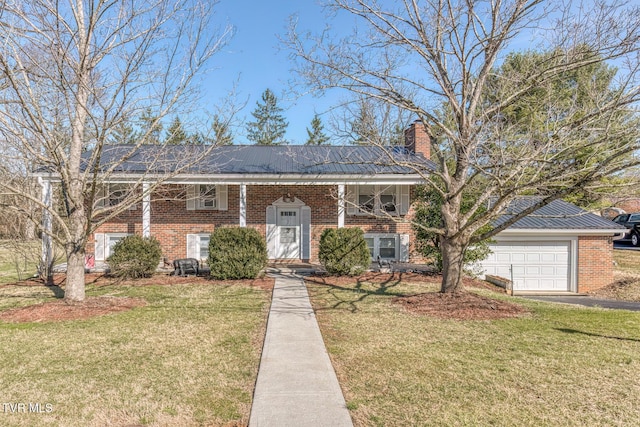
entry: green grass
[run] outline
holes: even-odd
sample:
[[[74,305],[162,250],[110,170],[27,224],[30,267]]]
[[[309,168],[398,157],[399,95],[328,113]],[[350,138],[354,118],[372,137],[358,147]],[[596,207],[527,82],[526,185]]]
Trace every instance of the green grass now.
[[[139,297],[147,300],[147,305],[130,311],[82,320],[41,323],[0,323],[0,403],[50,404],[53,411],[49,413],[12,413],[0,406],[0,426],[79,426],[130,425],[183,426],[245,424],[248,419],[268,308],[269,292],[240,285],[197,285],[89,287],[88,295],[105,295]],[[53,298],[40,288],[0,286],[0,310]]]
[[[37,275],[37,266],[40,261],[42,244],[38,239],[26,241],[4,240],[0,240],[0,284],[7,283],[12,283],[20,280],[24,280]],[[64,256],[62,249],[58,248],[55,252],[57,256],[57,262],[63,262]]]
[[[436,285],[393,284],[384,288],[364,283],[344,289],[308,283],[323,335],[344,392],[348,407],[357,426],[395,426],[418,425],[451,426],[527,426],[640,425],[640,413],[637,406],[640,386],[640,313],[583,308],[550,304],[515,298],[509,299],[531,308],[532,314],[522,318],[490,321],[454,321],[410,314],[391,302],[393,295],[434,290]]]

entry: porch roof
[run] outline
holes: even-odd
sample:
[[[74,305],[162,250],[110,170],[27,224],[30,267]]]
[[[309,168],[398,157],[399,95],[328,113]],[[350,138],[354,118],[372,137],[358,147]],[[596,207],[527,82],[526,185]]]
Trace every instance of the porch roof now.
[[[403,148],[364,146],[275,146],[237,145],[213,147],[198,145],[153,146],[112,145],[103,147],[100,159],[100,170],[109,172],[111,177],[120,179],[171,175],[174,182],[195,181],[216,178],[231,182],[299,182],[312,181],[320,183],[338,181],[383,180],[399,182],[420,182],[422,176],[435,168],[434,163],[422,156],[406,152]],[[84,167],[88,167],[90,152],[86,154]]]

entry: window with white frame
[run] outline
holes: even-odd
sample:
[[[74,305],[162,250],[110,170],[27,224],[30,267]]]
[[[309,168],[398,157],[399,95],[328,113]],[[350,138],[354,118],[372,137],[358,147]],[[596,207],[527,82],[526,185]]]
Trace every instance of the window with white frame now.
[[[357,206],[356,214],[361,213],[359,214],[373,213],[377,214],[384,213],[392,215],[399,215],[399,198],[397,185],[360,185],[351,187],[355,193],[352,197],[355,199]]]
[[[399,234],[374,234],[366,233],[364,237],[368,247],[372,260],[376,260],[378,256],[382,259],[389,260],[400,260],[400,241]]]
[[[130,197],[135,187],[134,185],[126,183],[110,183],[103,185],[100,191],[98,201],[97,200],[98,206],[113,207],[122,203]],[[136,204],[132,204],[127,208],[133,210],[137,208]]]
[[[113,249],[116,244],[117,243],[126,237],[130,235],[129,233],[96,233],[94,236],[95,243],[94,254],[96,260],[107,260],[109,256],[113,254]]]
[[[368,212],[366,213],[374,212],[376,208],[376,186],[372,185],[361,185],[357,187],[358,193],[357,195],[358,207],[361,212]]]
[[[199,233],[197,234],[187,234],[187,258],[193,258],[197,259],[202,262],[208,261],[209,251],[210,233]]]
[[[187,210],[227,210],[228,194],[228,186],[223,184],[195,184],[187,186]]]
[[[204,260],[208,259],[209,253],[209,251],[210,235],[206,234],[202,234],[204,235],[199,235],[198,243],[199,249],[199,258]]]
[[[126,184],[111,184],[108,186],[109,196],[109,206],[115,206],[123,202],[127,196],[130,192],[130,187]]]
[[[197,187],[197,191],[196,193],[198,197],[197,201],[197,205],[198,209],[213,209],[217,208],[216,185],[212,184],[198,184]]]

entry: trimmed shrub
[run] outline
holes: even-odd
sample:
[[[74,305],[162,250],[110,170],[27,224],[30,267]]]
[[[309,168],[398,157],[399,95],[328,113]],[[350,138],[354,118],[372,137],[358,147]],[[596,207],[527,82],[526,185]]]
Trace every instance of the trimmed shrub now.
[[[370,264],[370,253],[365,240],[363,231],[358,228],[340,228],[338,229],[325,229],[321,236],[319,250],[319,259],[329,274],[340,275],[356,275],[360,274],[366,270]]]
[[[261,270],[266,266],[268,257],[265,240],[256,229],[239,227],[227,228],[216,228],[210,237],[208,262],[212,277],[216,279],[251,279],[256,278]]]
[[[162,254],[160,243],[154,238],[144,238],[138,235],[130,235],[119,241],[114,245],[112,255],[107,259],[112,275],[122,278],[135,279],[152,276],[159,264]]]

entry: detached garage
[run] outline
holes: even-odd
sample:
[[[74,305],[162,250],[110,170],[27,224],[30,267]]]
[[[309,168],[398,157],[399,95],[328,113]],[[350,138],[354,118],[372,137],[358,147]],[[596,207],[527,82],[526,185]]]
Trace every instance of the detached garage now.
[[[584,293],[607,285],[613,281],[613,256],[612,239],[625,230],[611,221],[585,211],[572,204],[557,200],[515,223],[494,238],[495,242],[491,246],[492,253],[482,264],[483,274],[495,276],[510,280],[513,284],[513,293]],[[516,208],[523,209],[535,199],[525,198],[518,201]],[[499,219],[498,224],[507,220],[508,216]]]

